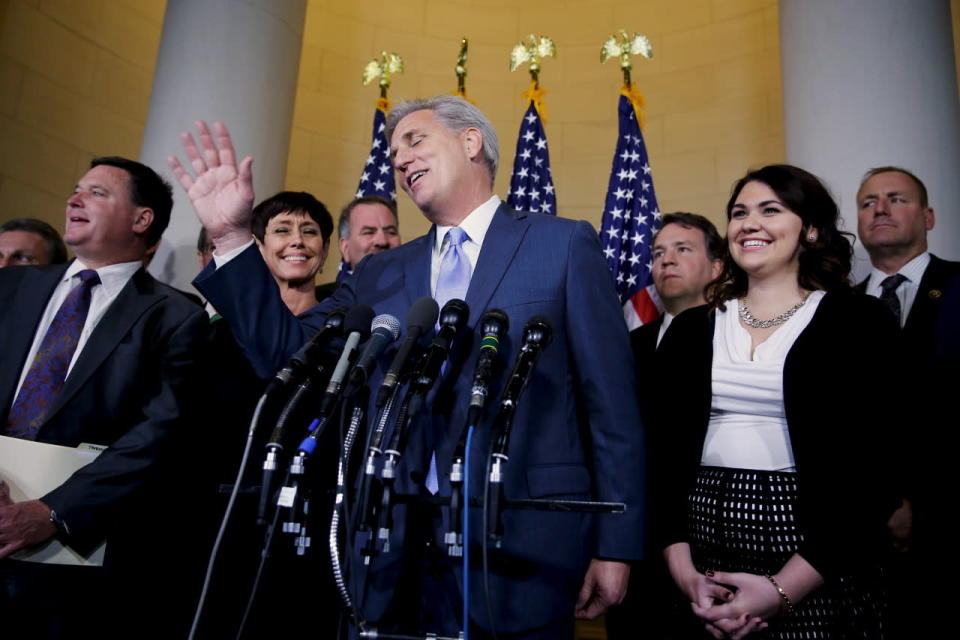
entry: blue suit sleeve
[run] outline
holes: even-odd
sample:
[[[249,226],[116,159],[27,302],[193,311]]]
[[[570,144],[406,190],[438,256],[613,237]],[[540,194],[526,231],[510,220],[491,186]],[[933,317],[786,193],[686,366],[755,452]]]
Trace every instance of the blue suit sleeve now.
[[[572,361],[580,390],[584,398],[591,443],[592,469],[596,498],[600,500],[622,502],[628,507],[625,515],[597,515],[595,557],[620,560],[632,560],[641,558],[644,542],[644,434],[635,391],[635,372],[625,321],[596,233],[587,222],[579,222],[571,239],[566,291],[566,311]]]

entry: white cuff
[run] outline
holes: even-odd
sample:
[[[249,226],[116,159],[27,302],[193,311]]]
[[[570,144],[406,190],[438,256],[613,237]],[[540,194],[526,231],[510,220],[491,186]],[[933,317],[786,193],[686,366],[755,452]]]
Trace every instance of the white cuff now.
[[[247,243],[230,251],[223,255],[219,255],[215,253],[212,256],[217,270],[236,257],[254,243],[254,239],[252,237]]]

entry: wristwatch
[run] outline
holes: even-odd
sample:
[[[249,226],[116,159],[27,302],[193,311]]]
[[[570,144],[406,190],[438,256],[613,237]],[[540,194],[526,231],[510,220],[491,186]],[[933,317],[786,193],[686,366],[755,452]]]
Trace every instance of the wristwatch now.
[[[50,514],[49,521],[56,528],[58,536],[70,536],[70,531],[65,521],[57,514],[55,510],[51,509]]]

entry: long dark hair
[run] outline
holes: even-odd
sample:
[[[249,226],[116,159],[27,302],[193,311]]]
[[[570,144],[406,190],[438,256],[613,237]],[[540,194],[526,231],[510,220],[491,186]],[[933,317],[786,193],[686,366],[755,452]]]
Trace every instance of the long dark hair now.
[[[799,256],[798,285],[804,289],[828,291],[850,289],[850,275],[853,252],[850,233],[839,230],[837,226],[840,214],[836,203],[823,183],[814,175],[798,167],[783,164],[768,166],[749,172],[734,185],[726,207],[727,221],[731,219],[732,210],[741,191],[750,181],[766,184],[788,208],[801,218],[803,225],[799,240],[802,250]],[[724,245],[723,266],[720,276],[708,285],[705,295],[708,303],[716,308],[731,299],[745,296],[748,286],[747,275],[733,260],[729,253],[729,235]],[[814,228],[818,235],[812,243],[807,236]]]

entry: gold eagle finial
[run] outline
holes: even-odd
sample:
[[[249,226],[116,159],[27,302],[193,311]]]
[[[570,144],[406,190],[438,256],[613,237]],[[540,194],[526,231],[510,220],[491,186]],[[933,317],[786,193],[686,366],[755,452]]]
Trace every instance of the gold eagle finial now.
[[[630,78],[630,71],[632,67],[631,56],[640,55],[648,59],[652,58],[652,46],[649,39],[644,35],[637,33],[631,35],[621,28],[618,34],[611,35],[603,44],[601,48],[601,64],[614,57],[620,57],[620,66],[623,72],[625,85],[629,87],[631,83]]]
[[[510,56],[510,72],[514,71],[525,62],[529,62],[529,71],[535,86],[537,85],[541,59],[545,57],[557,57],[557,47],[550,37],[530,34],[526,41],[522,41],[513,47]]]
[[[379,77],[379,84],[381,91],[381,98],[386,98],[387,89],[390,87],[392,75],[396,73],[402,73],[404,70],[404,65],[402,57],[395,53],[382,51],[380,57],[372,59],[364,68],[362,80],[365,86],[375,79]]]

